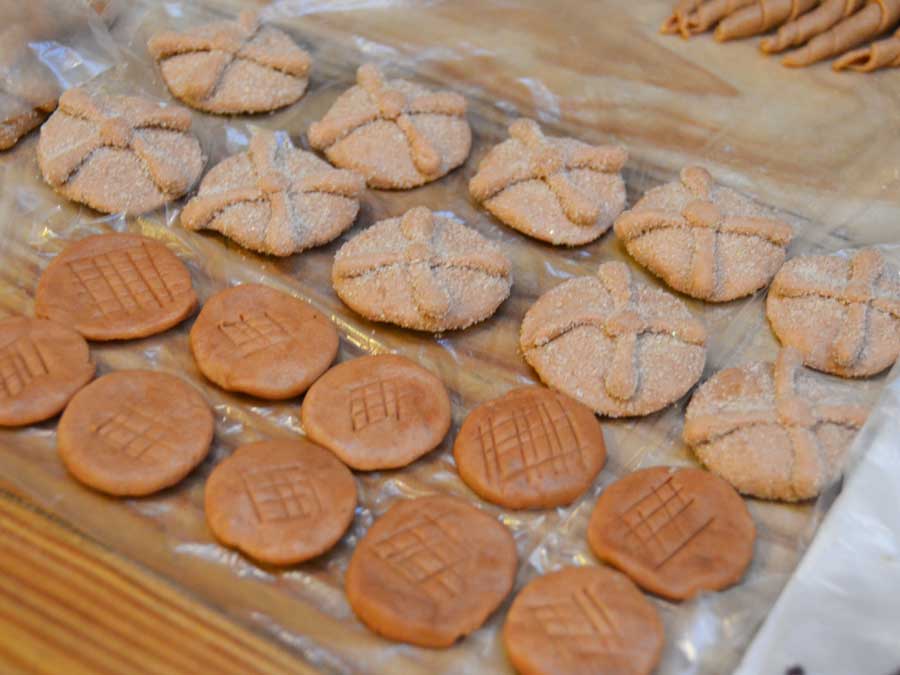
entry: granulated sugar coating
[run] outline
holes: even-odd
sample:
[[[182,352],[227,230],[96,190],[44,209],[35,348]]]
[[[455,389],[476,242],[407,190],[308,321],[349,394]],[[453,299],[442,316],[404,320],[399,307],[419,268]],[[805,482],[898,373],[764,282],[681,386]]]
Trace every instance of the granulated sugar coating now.
[[[423,86],[403,80],[385,80],[375,65],[365,64],[357,70],[357,85],[342,93],[321,121],[313,123],[308,130],[309,143],[313,148],[324,152],[333,165],[363,173],[370,187],[392,189],[408,189],[436,180],[463,163],[469,154],[471,143],[471,131],[466,118],[466,100],[454,92],[432,92]]]
[[[626,198],[625,187],[620,171],[628,157],[624,148],[609,146],[592,146],[571,138],[557,138],[544,136],[539,126],[533,120],[521,119],[509,125],[510,138],[491,149],[481,162],[469,185],[470,195],[503,223],[525,234],[553,244],[575,246],[593,241],[607,231],[624,207]]]
[[[675,289],[693,297],[712,302],[724,302],[748,295],[767,285],[784,261],[787,247],[792,237],[792,228],[785,222],[771,218],[768,211],[748,198],[728,188],[716,185],[707,171],[699,166],[682,169],[680,181],[659,186],[648,191],[633,208],[625,212],[616,220],[615,231],[632,257]]]
[[[185,194],[198,179],[206,162],[197,139],[190,133],[191,121],[189,110],[176,106],[170,106],[140,97],[94,95],[83,88],[69,89],[60,97],[59,108],[42,127],[37,150],[38,160],[44,178],[57,192],[70,199],[106,213],[124,212],[138,214],[153,210]]]
[[[332,271],[332,281],[339,298],[353,310],[371,320],[392,323],[408,328],[435,332],[465,328],[492,315],[509,294],[512,282],[510,261],[497,246],[472,229],[446,217],[435,215],[425,207],[416,207],[402,217],[380,221],[347,242],[337,253]]]
[[[308,53],[302,49],[284,32],[272,27],[260,25],[254,11],[244,11],[237,20],[211,23],[183,33],[167,31],[153,36],[148,43],[149,50],[159,63],[163,78],[172,94],[187,105],[210,113],[227,114],[267,112],[292,104],[301,98],[306,90],[311,61]]]
[[[295,148],[286,135],[277,135],[270,131],[260,131],[252,139],[248,151],[227,158],[218,164],[204,177],[197,195],[186,205],[181,217],[181,224],[189,230],[210,229],[218,231],[249,249],[280,256],[290,255],[331,241],[352,225],[359,210],[359,197],[366,187],[360,174],[344,170],[336,170],[315,155]]]
[[[612,417],[646,415],[667,406],[688,392],[701,376],[706,358],[706,329],[691,314],[682,302],[667,292],[634,281],[627,266],[619,261],[600,265],[596,277],[582,277],[567,281],[541,296],[525,315],[520,333],[520,346],[526,359],[546,384],[584,403],[600,414]]]
[[[813,368],[845,377],[862,377],[875,374],[891,366],[900,354],[900,271],[884,261],[882,254],[874,249],[863,249],[849,258],[837,256],[802,256],[789,260],[776,275],[768,294],[766,311],[773,330],[783,344],[797,348],[803,355],[805,364]]]
[[[796,501],[814,498],[842,472],[845,452],[856,432],[864,423],[869,410],[854,404],[824,376],[815,375],[802,368],[802,355],[794,348],[781,349],[775,364],[759,362],[719,371],[696,391],[686,411],[684,439],[707,468],[723,477],[742,493],[766,499]]]

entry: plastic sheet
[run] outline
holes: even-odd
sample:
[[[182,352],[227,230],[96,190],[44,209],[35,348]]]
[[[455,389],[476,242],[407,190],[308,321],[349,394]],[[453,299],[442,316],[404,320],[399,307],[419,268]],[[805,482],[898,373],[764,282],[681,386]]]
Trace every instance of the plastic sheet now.
[[[900,464],[898,445],[900,437],[900,368],[895,367],[889,383],[863,431],[857,437],[851,452],[859,464],[851,469],[846,485],[793,577],[736,671],[740,675],[752,675],[799,666],[810,673],[896,673],[900,660],[898,633],[900,614],[895,594],[886,590],[900,587],[900,513],[896,507]],[[828,621],[808,621],[811,606],[827,613]],[[847,635],[856,636],[858,648],[849,651],[845,645]]]
[[[28,104],[40,104],[63,90],[83,83],[114,66],[119,60],[118,49],[108,33],[100,15],[85,2],[60,2],[53,0],[31,0],[24,2],[3,1],[0,5],[0,95],[0,111],[0,121],[28,112]],[[108,7],[110,14],[114,8]]]
[[[406,354],[439,375],[452,393],[454,426],[441,447],[405,469],[357,475],[361,501],[353,526],[336,549],[314,561],[286,569],[264,568],[217,544],[206,527],[202,507],[204,481],[216,463],[244,442],[300,434],[299,399],[274,404],[224,392],[203,379],[190,356],[187,337],[191,321],[160,335],[137,341],[91,345],[100,373],[122,368],[152,368],[180,375],[202,390],[217,414],[216,438],[209,458],[182,483],[151,498],[118,501],[91,492],[68,477],[55,452],[55,420],[24,430],[0,430],[0,477],[2,483],[74,523],[76,527],[179,584],[227,614],[270,634],[327,672],[455,673],[510,672],[498,635],[509,601],[478,631],[448,650],[436,651],[389,643],[371,633],[355,619],[343,595],[343,576],[355,543],[394,500],[439,492],[460,495],[499,517],[514,533],[521,560],[516,590],[533,577],[567,564],[595,564],[584,534],[591,509],[603,487],[633,469],[656,465],[694,465],[693,457],[680,441],[686,400],[645,418],[604,422],[609,461],[589,492],[566,509],[509,512],[478,501],[457,476],[450,451],[456,430],[470,408],[517,385],[537,381],[517,350],[520,317],[540,294],[571,276],[592,274],[601,261],[627,258],[611,233],[589,246],[568,250],[541,245],[499,224],[469,201],[466,183],[486,150],[506,136],[506,123],[523,110],[514,103],[454,80],[453,86],[468,96],[475,138],[472,155],[465,166],[436,183],[408,192],[367,191],[357,224],[336,243],[282,260],[250,254],[218,235],[187,232],[177,224],[181,201],[146,217],[102,216],[57,197],[42,181],[36,165],[34,134],[0,161],[0,314],[31,314],[36,281],[43,267],[71,240],[112,229],[139,232],[164,242],[189,265],[200,300],[229,285],[255,280],[298,295],[332,317],[342,336],[340,361],[362,354],[391,351]],[[340,303],[330,285],[331,260],[342,242],[377,220],[401,213],[420,204],[459,218],[504,247],[514,262],[514,293],[493,318],[466,331],[430,336],[361,320]],[[265,12],[314,55],[311,89],[298,104],[266,116],[226,118],[194,113],[194,125],[211,165],[245,148],[255,126],[288,131],[296,144],[308,148],[303,133],[353,81],[356,65],[375,60],[389,73],[439,84],[455,62],[480,52],[465,41],[438,44],[413,53],[329,22],[328,12],[404,13],[410,3],[382,1],[337,3],[281,2]],[[796,566],[838,490],[838,485],[814,503],[787,505],[747,500],[759,532],[754,560],[742,584],[680,605],[654,598],[666,624],[666,647],[659,673],[720,673],[732,670]],[[107,92],[139,92],[162,99],[170,98],[145,48],[148,37],[161,28],[181,28],[226,15],[201,3],[137,2],[121,8],[111,29],[122,63],[90,84]],[[691,310],[707,324],[711,338],[706,376],[723,367],[774,357],[778,346],[766,323],[762,295],[719,306],[687,300]],[[849,241],[791,213],[781,213],[798,230],[791,254],[847,249]],[[553,133],[569,100],[554,93],[550,83],[535,77],[520,83],[532,93],[531,112]],[[625,172],[630,205],[646,190],[673,177],[633,153]],[[836,386],[851,388],[860,401],[874,403],[887,378],[882,376],[859,382],[834,381]],[[628,135],[613,137],[569,121],[564,130],[596,142],[617,142],[632,148]],[[883,401],[881,415],[900,414],[895,398]],[[887,247],[884,253],[898,265],[900,250]],[[655,284],[633,264],[634,273]]]

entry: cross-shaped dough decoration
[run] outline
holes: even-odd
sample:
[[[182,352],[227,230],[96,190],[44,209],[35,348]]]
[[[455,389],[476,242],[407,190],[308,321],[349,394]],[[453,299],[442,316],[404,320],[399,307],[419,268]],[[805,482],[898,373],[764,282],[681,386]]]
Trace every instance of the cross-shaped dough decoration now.
[[[777,276],[770,292],[788,298],[815,296],[836,301],[846,306],[846,314],[832,347],[832,359],[842,367],[850,367],[856,362],[865,347],[870,311],[880,311],[900,320],[900,298],[877,294],[876,285],[884,272],[884,258],[877,249],[865,249],[855,254],[850,262],[850,275],[842,289],[830,287],[797,273],[790,265]]]
[[[778,425],[787,432],[793,452],[791,484],[821,487],[823,481],[828,474],[826,452],[821,446],[815,430],[826,422],[856,429],[862,428],[869,412],[863,407],[854,405],[812,405],[796,392],[796,376],[803,368],[802,354],[794,348],[786,347],[779,352],[773,370],[774,400],[768,400],[763,391],[745,401],[745,410],[733,412],[723,411],[686,420],[683,439],[693,446],[712,442],[736,431],[759,425]]]
[[[436,268],[461,268],[479,271],[491,276],[508,277],[510,273],[510,263],[506,257],[492,249],[447,255],[436,249],[436,228],[432,212],[424,207],[416,207],[403,215],[400,226],[402,234],[407,243],[402,252],[362,254],[335,261],[333,273],[335,278],[349,278],[361,276],[379,269],[395,265],[403,266],[413,299],[419,312],[426,317],[437,319],[445,318],[450,309],[450,295],[435,273]]]
[[[652,314],[643,311],[633,290],[632,277],[626,264],[619,262],[610,262],[600,266],[597,273],[600,284],[612,300],[613,312],[599,310],[587,304],[564,319],[543,323],[530,335],[523,336],[523,343],[528,349],[543,346],[576,328],[589,327],[598,329],[614,342],[614,353],[606,372],[604,385],[607,393],[611,398],[621,401],[632,400],[639,387],[639,368],[636,362],[638,337],[645,334],[662,334],[669,335],[687,344],[701,346],[705,344],[707,335],[704,325],[693,318],[686,319]]]
[[[412,117],[418,114],[431,114],[463,117],[466,112],[466,100],[454,92],[436,92],[408,99],[401,91],[387,87],[382,74],[377,67],[366,63],[357,70],[357,84],[368,94],[369,104],[361,110],[342,116],[328,117],[309,126],[308,137],[312,147],[323,151],[358,128],[379,120],[394,122],[400,129],[406,138],[414,165],[423,175],[433,175],[439,172],[441,165],[441,157],[425,136],[416,127]]]
[[[658,229],[677,228],[689,229],[693,237],[693,254],[689,274],[689,284],[695,297],[710,297],[715,291],[717,276],[717,241],[719,233],[724,233],[764,239],[779,247],[788,246],[792,236],[792,229],[788,224],[769,218],[745,216],[731,216],[723,214],[711,198],[712,188],[712,178],[706,170],[700,167],[685,167],[680,174],[681,183],[694,199],[687,203],[680,213],[658,209],[631,210],[624,213],[618,218],[615,227],[617,236],[626,242]]]
[[[487,200],[516,183],[531,180],[539,180],[545,183],[558,200],[561,207],[567,218],[577,225],[590,226],[595,224],[601,213],[602,205],[597,195],[586,192],[574,183],[568,175],[570,170],[585,169],[605,173],[619,173],[627,159],[627,153],[623,148],[607,146],[592,146],[580,143],[572,146],[564,145],[545,137],[537,123],[528,119],[519,119],[509,126],[510,137],[518,142],[522,155],[520,160],[486,168],[479,167],[479,171],[471,180],[469,186],[472,195],[479,203]]]
[[[202,100],[213,94],[230,66],[237,60],[245,60],[297,77],[306,77],[311,64],[309,54],[291,43],[287,49],[284,45],[269,44],[265,39],[253,43],[261,27],[256,13],[251,10],[244,10],[236,21],[222,22],[211,26],[194,34],[173,32],[166,32],[153,36],[148,43],[148,48],[155,58],[159,60],[182,54],[208,52],[208,57],[193,70],[190,78],[186,78],[184,95],[187,99]]]
[[[144,129],[163,129],[186,133],[191,127],[190,113],[184,108],[158,104],[136,97],[126,97],[119,99],[93,96],[82,88],[67,90],[59,99],[59,109],[65,114],[94,123],[96,127],[79,139],[75,139],[46,162],[45,175],[53,187],[63,185],[95,151],[105,147],[134,152],[144,163],[150,176],[161,192],[168,194],[181,194],[189,188],[193,180],[189,167],[178,162],[177,158],[154,152],[151,144],[138,133]]]
[[[184,208],[182,220],[189,229],[200,229],[206,227],[215,216],[227,207],[244,202],[269,202],[270,214],[266,232],[277,233],[292,229],[290,194],[317,192],[349,198],[359,198],[365,187],[364,179],[358,174],[348,170],[323,169],[301,174],[293,174],[285,162],[284,154],[296,150],[286,137],[281,137],[270,131],[259,131],[250,141],[248,152],[255,176],[248,185],[206,195],[200,195],[191,200]]]

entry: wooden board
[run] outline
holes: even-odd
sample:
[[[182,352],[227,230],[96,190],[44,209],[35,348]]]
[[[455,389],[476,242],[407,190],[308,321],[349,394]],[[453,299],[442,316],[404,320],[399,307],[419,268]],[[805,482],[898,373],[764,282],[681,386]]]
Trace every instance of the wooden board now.
[[[368,192],[355,233],[375,221],[420,203],[452,212],[507,249],[514,262],[515,293],[492,320],[465,332],[432,337],[362,321],[343,306],[330,288],[330,261],[341,242],[282,261],[252,255],[214,235],[195,235],[179,228],[175,210],[141,219],[105,219],[56,197],[40,180],[34,157],[34,134],[0,161],[0,313],[30,313],[37,275],[68,240],[113,227],[142,232],[168,244],[189,263],[201,299],[236,281],[260,280],[303,296],[334,317],[342,334],[342,360],[364,352],[399,351],[439,373],[453,393],[455,429],[470,407],[535,377],[516,350],[521,317],[536,297],[568,276],[591,273],[601,260],[628,259],[612,235],[575,251],[542,246],[496,223],[467,200],[466,182],[488,147],[505,136],[505,125],[515,115],[535,115],[550,128],[590,140],[623,142],[632,154],[626,172],[630,203],[688,162],[704,162],[724,182],[780,209],[802,234],[791,253],[898,240],[900,166],[900,71],[867,76],[832,73],[824,67],[792,72],[758,55],[751,42],[719,46],[706,37],[687,42],[655,33],[668,8],[668,2],[485,3],[468,1],[427,5],[414,3],[307,15],[284,23],[313,54],[315,67],[310,93],[296,106],[270,116],[224,121],[197,114],[194,121],[213,163],[240,147],[252,124],[290,131],[296,140],[352,80],[356,64],[373,58],[394,72],[453,87],[469,98],[476,143],[467,165],[436,184],[405,193]],[[201,389],[217,412],[217,437],[211,457],[181,485],[149,499],[117,501],[75,485],[55,456],[54,420],[25,432],[0,430],[0,484],[107,546],[127,569],[133,560],[184,591],[188,606],[199,599],[223,617],[263,633],[321,669],[336,672],[461,672],[463,668],[508,669],[496,635],[506,606],[478,634],[443,652],[391,646],[353,620],[340,585],[352,545],[394,497],[442,491],[471,497],[453,470],[449,439],[437,451],[403,471],[360,476],[362,506],[348,536],[330,555],[289,570],[261,569],[213,543],[202,514],[203,481],[215,464],[242,442],[297,433],[299,400],[271,405],[222,392],[201,379],[187,349],[187,324],[165,334],[132,343],[93,345],[101,370],[148,366],[183,375]],[[793,569],[821,511],[751,502],[762,536],[748,581],[708,603],[680,607],[659,601],[670,634],[664,668],[675,673],[688,656],[671,637],[710,606],[732,618],[728,629],[697,649],[701,672],[728,671]],[[583,537],[588,515],[599,490],[621,473],[640,466],[693,461],[679,440],[683,404],[644,419],[607,424],[610,461],[591,493],[567,510],[513,514],[489,508],[515,530],[522,562],[519,585],[545,567],[592,560]],[[775,347],[758,297],[721,306],[688,303],[712,330],[708,373],[725,365],[773,355]],[[113,31],[132,53],[120,83],[166,97],[155,71],[144,60],[143,43],[164,17],[161,4],[147,1],[125,9]],[[884,378],[858,385],[860,397],[872,400]],[[204,15],[206,2],[184,7],[188,23]],[[63,650],[74,661],[89,658],[74,645]],[[227,13],[238,3],[221,0],[214,5]],[[186,649],[173,637],[172,650]]]
[[[6,492],[0,495],[0,636],[0,661],[6,673],[13,671],[84,674],[139,672],[177,673],[214,671],[242,675],[251,672],[276,674],[301,672],[305,668],[288,652],[226,620],[197,601],[51,519],[48,514],[33,511]]]

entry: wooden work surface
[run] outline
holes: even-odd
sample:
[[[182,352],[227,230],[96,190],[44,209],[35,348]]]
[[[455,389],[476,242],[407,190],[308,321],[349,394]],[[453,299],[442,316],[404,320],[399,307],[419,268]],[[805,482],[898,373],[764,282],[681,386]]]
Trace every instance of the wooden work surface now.
[[[462,334],[434,338],[362,321],[341,305],[328,284],[331,259],[340,242],[281,262],[253,255],[214,237],[182,231],[174,210],[140,219],[102,219],[55,196],[41,181],[34,161],[35,133],[0,160],[0,314],[31,313],[36,278],[68,240],[122,226],[161,239],[189,263],[201,299],[232,282],[260,280],[301,295],[332,315],[343,336],[341,358],[389,349],[408,354],[441,375],[453,393],[455,429],[470,407],[534,377],[515,349],[521,315],[537,296],[569,275],[590,273],[602,259],[627,259],[612,235],[579,250],[543,247],[499,225],[468,202],[464,185],[488,147],[504,136],[509,118],[524,114],[588,140],[622,142],[632,155],[625,172],[631,202],[689,162],[704,162],[720,180],[777,208],[801,233],[791,253],[897,241],[900,214],[900,70],[871,75],[833,74],[825,65],[795,72],[759,55],[752,40],[719,47],[708,36],[686,41],[656,33],[672,1],[486,3],[466,0],[436,4],[359,2],[377,8],[314,13],[284,23],[313,54],[315,65],[310,94],[294,107],[251,123],[290,131],[295,141],[350,82],[360,61],[374,59],[390,70],[456,88],[469,98],[475,142],[469,163],[437,184],[407,193],[368,193],[356,229],[420,203],[454,212],[492,239],[501,241],[514,261],[516,287],[495,318]],[[330,555],[287,571],[262,569],[215,544],[202,519],[203,481],[216,463],[244,441],[296,433],[298,400],[269,406],[210,387],[198,374],[187,349],[187,326],[133,343],[92,346],[101,371],[150,366],[180,374],[202,389],[217,413],[217,439],[209,460],[184,483],[150,499],[117,501],[86,490],[69,479],[55,454],[55,419],[25,431],[0,431],[0,664],[2,672],[304,672],[310,666],[329,672],[483,672],[507,669],[496,634],[507,605],[481,631],[444,653],[398,647],[382,641],[354,621],[341,592],[342,574],[354,543],[393,498],[442,490],[472,498],[453,472],[448,443],[407,470],[360,477],[363,505],[348,536]],[[703,672],[722,672],[732,667],[796,563],[817,522],[817,509],[753,503],[749,504],[760,529],[760,544],[747,582],[700,607],[659,603],[669,635],[664,672],[677,672],[694,654]],[[592,559],[583,541],[586,519],[599,488],[636,466],[693,461],[679,442],[682,405],[644,419],[606,425],[610,462],[592,492],[567,510],[502,515],[516,536],[522,560],[519,586],[539,569]],[[689,302],[713,333],[708,371],[750,358],[771,358],[775,347],[757,298],[716,308]],[[127,81],[162,98],[166,96],[142,49],[148,31],[165,19],[158,3],[126,3],[113,32],[128,49]],[[195,125],[214,163],[239,147],[247,124],[195,115]],[[673,636],[710,608],[731,620],[688,648],[674,644]],[[191,3],[185,22],[203,16],[205,5],[230,13],[238,2]],[[860,398],[872,400],[884,378],[859,386]]]

